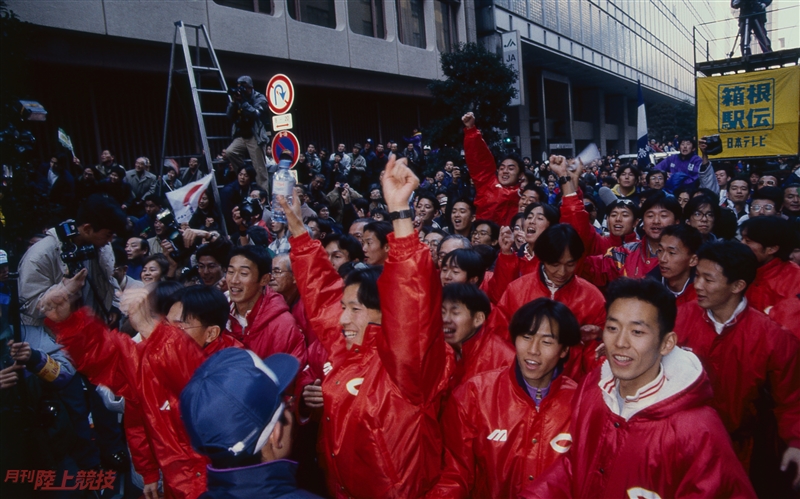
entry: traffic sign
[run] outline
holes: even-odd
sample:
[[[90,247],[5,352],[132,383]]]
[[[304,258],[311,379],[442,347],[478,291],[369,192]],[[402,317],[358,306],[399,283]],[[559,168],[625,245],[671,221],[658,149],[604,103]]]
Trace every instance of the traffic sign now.
[[[273,116],[272,119],[273,125],[273,129],[276,133],[282,130],[288,130],[293,128],[293,124],[292,115],[289,113],[286,114]]]
[[[268,104],[272,112],[279,115],[288,112],[294,101],[294,89],[290,79],[281,73],[272,77],[269,82],[266,91],[266,95],[268,100]]]
[[[276,162],[279,161],[280,155],[285,151],[291,152],[292,156],[292,168],[296,165],[299,157],[300,147],[298,139],[292,132],[286,131],[281,131],[276,134],[271,145],[273,158]]]

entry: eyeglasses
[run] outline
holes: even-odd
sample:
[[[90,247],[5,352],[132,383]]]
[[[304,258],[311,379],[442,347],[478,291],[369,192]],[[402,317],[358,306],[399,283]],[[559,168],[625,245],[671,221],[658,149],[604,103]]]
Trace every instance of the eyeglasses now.
[[[487,237],[491,235],[492,234],[488,231],[482,230],[478,231],[476,231],[472,234],[474,235],[478,235],[483,237]]]
[[[775,206],[771,204],[768,204],[764,205],[751,205],[750,210],[757,213],[763,211],[765,212],[769,211],[773,211],[775,208]]]
[[[715,217],[713,212],[706,212],[696,211],[692,213],[692,217],[698,220],[705,218],[708,219],[714,219]]]
[[[274,276],[280,277],[282,274],[292,272],[289,270],[283,270],[279,268],[273,268],[271,272]]]
[[[186,331],[192,329],[204,327],[206,327],[202,325],[190,326],[186,322],[182,321],[174,321],[170,324],[184,331]]]
[[[587,212],[591,212],[596,210],[596,208],[593,204],[587,203],[586,204],[585,202],[584,207]]]

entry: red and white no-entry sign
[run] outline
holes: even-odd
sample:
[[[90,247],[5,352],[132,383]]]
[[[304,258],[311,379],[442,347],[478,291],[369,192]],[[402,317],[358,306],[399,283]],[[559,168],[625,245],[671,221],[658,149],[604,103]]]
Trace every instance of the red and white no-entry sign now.
[[[290,79],[285,75],[279,74],[272,77],[267,85],[266,94],[268,100],[268,104],[272,112],[279,115],[287,113],[291,107],[294,101],[294,89]]]

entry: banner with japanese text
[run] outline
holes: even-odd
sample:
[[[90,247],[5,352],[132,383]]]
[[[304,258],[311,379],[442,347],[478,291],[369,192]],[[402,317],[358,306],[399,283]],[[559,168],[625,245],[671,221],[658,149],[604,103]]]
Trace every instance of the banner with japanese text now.
[[[698,137],[720,134],[724,151],[713,159],[786,155],[797,155],[800,141],[800,66],[732,75],[697,78]]]

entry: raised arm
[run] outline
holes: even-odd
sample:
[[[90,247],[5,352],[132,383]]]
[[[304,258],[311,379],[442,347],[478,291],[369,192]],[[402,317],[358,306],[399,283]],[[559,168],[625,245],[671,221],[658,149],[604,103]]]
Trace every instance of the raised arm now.
[[[307,310],[310,324],[327,351],[331,352],[334,344],[343,340],[340,332],[339,319],[341,315],[341,301],[343,294],[343,281],[332,265],[320,241],[311,239],[302,221],[300,197],[294,196],[291,207],[283,197],[280,202],[286,214],[289,231],[292,236],[290,258],[299,289]]]
[[[412,403],[421,404],[429,402],[434,396],[442,380],[447,361],[441,314],[441,287],[428,249],[419,241],[410,217],[393,220],[394,233],[389,235],[389,254],[378,282],[382,314],[382,333],[378,339],[378,352],[382,362],[402,394]],[[419,185],[419,181],[405,164],[405,159],[397,159],[393,156],[387,164],[383,180],[383,191],[390,213],[408,211],[408,200],[411,194]]]
[[[487,194],[497,183],[496,171],[497,169],[495,159],[482,137],[481,133],[475,126],[475,118],[472,113],[468,113],[461,118],[465,126],[464,133],[464,143],[465,161],[469,168],[470,175],[474,181],[477,192],[477,198]]]
[[[445,449],[444,464],[439,480],[430,492],[426,495],[426,499],[440,498],[459,499],[468,497],[475,481],[475,457],[473,443],[478,436],[477,430],[470,422],[471,411],[467,404],[462,404],[462,396],[477,396],[466,390],[460,390],[448,401],[442,416],[442,421],[448,421],[443,426],[443,437]]]

